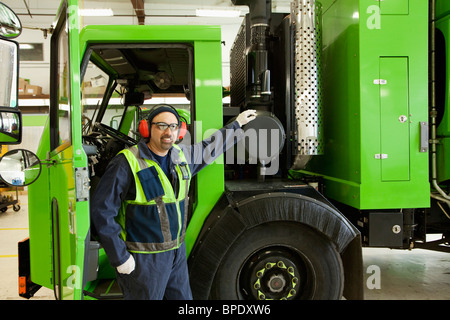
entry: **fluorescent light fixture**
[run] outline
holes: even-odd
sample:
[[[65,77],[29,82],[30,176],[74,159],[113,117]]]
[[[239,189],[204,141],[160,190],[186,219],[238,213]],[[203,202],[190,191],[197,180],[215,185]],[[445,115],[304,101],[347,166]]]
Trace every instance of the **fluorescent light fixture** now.
[[[215,10],[207,9],[196,9],[196,16],[201,17],[219,17],[236,18],[240,16],[240,10],[221,10],[213,9]]]
[[[34,45],[27,43],[21,43],[23,44],[19,44],[20,49],[25,50],[30,50],[35,49],[34,46]]]
[[[108,8],[106,9],[79,9],[79,15],[84,16],[97,16],[95,17],[102,16],[113,16],[114,14],[112,9]]]

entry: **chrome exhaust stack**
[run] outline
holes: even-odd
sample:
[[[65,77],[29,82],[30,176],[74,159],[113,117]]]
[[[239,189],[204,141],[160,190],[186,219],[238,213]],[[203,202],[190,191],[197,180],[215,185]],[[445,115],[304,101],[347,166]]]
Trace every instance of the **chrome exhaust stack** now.
[[[321,53],[322,49],[321,26],[321,4],[313,0],[294,0],[291,4],[291,12],[290,21],[294,35],[294,103],[298,145],[296,158],[293,165],[292,169],[303,169],[307,164],[313,155],[318,155],[323,154],[321,109],[322,103],[321,72]]]

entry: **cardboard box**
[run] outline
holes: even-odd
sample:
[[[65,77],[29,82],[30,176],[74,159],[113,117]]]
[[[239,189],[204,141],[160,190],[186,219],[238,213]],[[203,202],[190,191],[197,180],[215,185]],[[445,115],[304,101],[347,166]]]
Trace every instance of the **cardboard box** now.
[[[104,86],[95,87],[87,85],[85,85],[83,89],[83,93],[85,96],[88,95],[92,97],[92,95],[98,97],[102,97],[105,91],[106,91],[106,87]]]
[[[27,84],[25,88],[25,95],[34,95],[32,96],[41,95],[42,93],[42,87],[34,85],[31,85]]]
[[[29,85],[29,81],[28,79],[20,78],[19,77],[19,81],[18,90],[19,94],[25,94],[26,86]]]

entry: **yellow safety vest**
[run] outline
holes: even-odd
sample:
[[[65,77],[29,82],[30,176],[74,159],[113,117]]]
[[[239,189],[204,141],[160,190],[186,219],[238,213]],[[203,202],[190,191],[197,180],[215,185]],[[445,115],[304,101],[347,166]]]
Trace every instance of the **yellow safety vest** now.
[[[140,157],[137,145],[121,151],[125,156],[134,175],[136,188],[136,199],[124,201],[116,220],[122,226],[121,238],[125,241],[128,251],[138,253],[153,253],[166,251],[179,248],[184,240],[186,226],[188,202],[188,193],[191,175],[186,159],[180,147],[174,145],[172,151],[172,159],[177,158],[174,160],[178,181],[178,193],[176,193],[169,180],[157,162]]]

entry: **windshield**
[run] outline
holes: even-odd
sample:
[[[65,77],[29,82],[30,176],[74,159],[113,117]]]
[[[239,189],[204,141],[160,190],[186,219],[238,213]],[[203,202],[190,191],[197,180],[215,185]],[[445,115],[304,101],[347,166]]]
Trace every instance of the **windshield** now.
[[[163,104],[173,105],[189,123],[191,104],[190,100],[192,84],[192,54],[189,46],[182,44],[171,45],[157,44],[135,44],[126,46],[118,45],[98,45],[91,46],[89,61],[85,69],[82,86],[83,124],[83,136],[99,134],[102,138],[105,134],[117,140],[128,140],[123,135],[137,141],[141,138],[138,129],[139,119],[145,117],[153,106]]]
[[[82,85],[82,107],[83,113],[82,117],[83,129],[83,134],[85,135],[92,131],[93,126],[98,117],[104,96],[110,79],[109,75],[90,61],[87,68]],[[123,104],[122,96],[125,89],[121,84],[114,83],[115,89],[109,101],[105,111],[99,122],[114,129],[118,129],[125,108]]]

